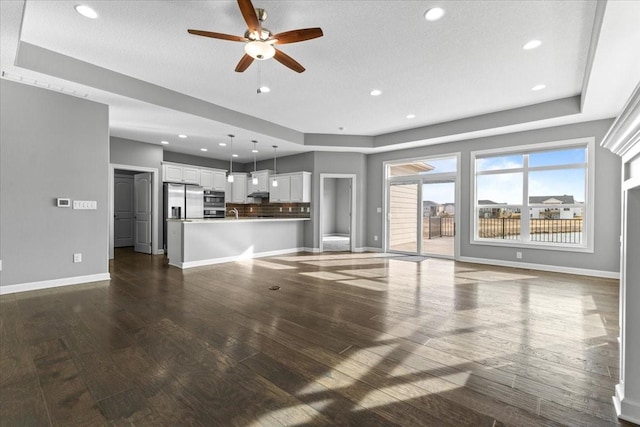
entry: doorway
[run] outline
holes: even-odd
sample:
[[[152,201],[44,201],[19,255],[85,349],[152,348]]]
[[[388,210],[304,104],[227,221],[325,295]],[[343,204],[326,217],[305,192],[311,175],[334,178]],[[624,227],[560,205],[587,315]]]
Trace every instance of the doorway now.
[[[319,248],[320,252],[337,251],[346,251],[353,252],[355,248],[355,189],[356,176],[352,174],[320,174],[320,206],[319,231],[320,241]]]
[[[386,183],[386,196],[385,247],[387,251],[406,254],[430,256],[456,259],[458,255],[459,237],[455,226],[459,221],[460,196],[458,191],[459,173],[459,154],[451,154],[444,157],[413,159],[385,163]]]
[[[124,165],[110,164],[110,183],[109,188],[110,222],[109,258],[113,260],[115,253],[114,248],[131,247],[133,251],[150,254],[157,254],[162,253],[158,246],[158,220],[159,208],[158,187],[158,169]]]

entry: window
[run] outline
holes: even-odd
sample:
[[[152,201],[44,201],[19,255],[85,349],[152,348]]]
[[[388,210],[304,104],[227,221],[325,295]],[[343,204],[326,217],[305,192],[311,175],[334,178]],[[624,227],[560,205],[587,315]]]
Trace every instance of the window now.
[[[594,145],[593,138],[524,146],[512,151],[506,149],[471,152],[473,185],[472,190],[473,222],[471,244],[542,247],[550,249],[593,252],[593,246],[593,155]]]

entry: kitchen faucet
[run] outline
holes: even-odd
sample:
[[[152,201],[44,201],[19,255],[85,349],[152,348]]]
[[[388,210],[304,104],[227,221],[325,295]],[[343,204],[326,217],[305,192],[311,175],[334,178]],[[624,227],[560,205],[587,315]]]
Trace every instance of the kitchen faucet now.
[[[237,209],[238,208],[234,208],[230,210],[229,209],[229,213],[234,213],[235,215],[235,219],[239,219],[239,213]]]

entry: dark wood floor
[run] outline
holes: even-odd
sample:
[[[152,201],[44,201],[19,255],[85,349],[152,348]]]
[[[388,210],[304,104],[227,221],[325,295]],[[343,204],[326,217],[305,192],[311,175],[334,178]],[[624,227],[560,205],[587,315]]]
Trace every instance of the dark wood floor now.
[[[618,285],[616,281],[484,266],[433,259],[417,262],[380,257],[370,254],[293,255],[183,270],[167,266],[162,256],[141,255],[119,249],[111,266],[112,281],[1,297],[0,425],[49,425],[221,425],[261,425],[554,426],[618,426],[611,399],[618,374]]]

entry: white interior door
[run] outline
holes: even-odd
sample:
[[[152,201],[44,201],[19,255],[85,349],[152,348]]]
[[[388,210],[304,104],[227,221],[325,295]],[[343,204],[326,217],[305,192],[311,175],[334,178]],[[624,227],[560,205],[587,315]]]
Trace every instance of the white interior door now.
[[[134,245],[134,203],[133,180],[133,176],[129,175],[116,175],[114,179],[114,247],[126,247]]]
[[[134,175],[134,194],[135,216],[135,229],[134,234],[135,238],[134,251],[150,254],[152,253],[151,238],[151,220],[152,208],[151,191],[152,185],[151,181],[152,177],[151,173],[142,173]]]

